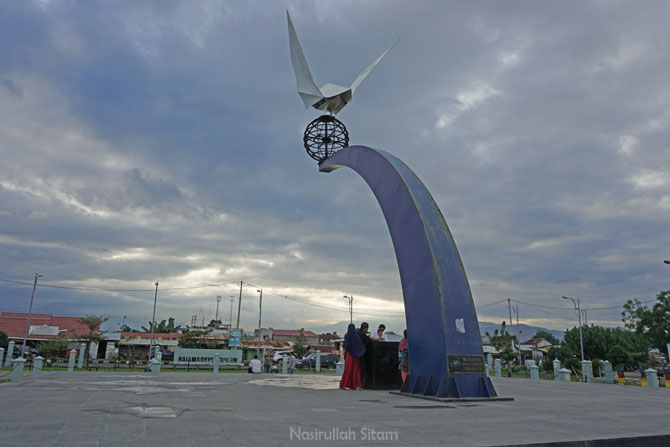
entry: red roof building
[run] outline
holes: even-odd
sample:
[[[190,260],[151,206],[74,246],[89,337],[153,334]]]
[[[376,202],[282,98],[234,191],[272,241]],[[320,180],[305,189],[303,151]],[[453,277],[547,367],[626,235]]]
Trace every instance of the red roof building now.
[[[89,328],[78,321],[81,317],[76,317],[54,316],[50,314],[37,314],[33,313],[31,316],[28,336],[27,340],[45,340],[58,337],[61,333],[69,337],[73,329],[78,334],[89,334]],[[2,312],[0,315],[0,331],[5,332],[10,339],[23,339],[25,333],[28,316],[28,313],[20,313]],[[99,329],[99,323],[95,330]]]

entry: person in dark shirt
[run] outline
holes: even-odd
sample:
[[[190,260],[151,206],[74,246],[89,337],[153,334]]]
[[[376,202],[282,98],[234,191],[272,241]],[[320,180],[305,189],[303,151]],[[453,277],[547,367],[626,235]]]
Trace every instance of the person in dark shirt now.
[[[367,382],[367,364],[369,360],[369,349],[370,339],[367,334],[369,326],[367,322],[362,322],[358,334],[365,348],[365,354],[361,358],[360,364],[361,370],[362,382],[363,388],[366,388]]]

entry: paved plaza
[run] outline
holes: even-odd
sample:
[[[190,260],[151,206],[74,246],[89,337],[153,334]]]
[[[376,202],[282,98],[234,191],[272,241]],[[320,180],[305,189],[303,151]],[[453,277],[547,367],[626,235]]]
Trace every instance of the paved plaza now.
[[[670,389],[492,378],[500,397],[514,397],[515,401],[444,403],[390,394],[385,391],[342,391],[337,389],[339,377],[331,375],[267,375],[192,373],[143,373],[45,372],[40,377],[0,385],[0,446],[200,446],[242,445],[246,446],[331,445],[487,446],[540,444],[563,441],[560,445],[582,446],[607,445],[670,445],[670,427],[667,423]],[[610,439],[599,443],[564,443],[570,441]],[[646,436],[644,440],[615,440],[613,439]]]

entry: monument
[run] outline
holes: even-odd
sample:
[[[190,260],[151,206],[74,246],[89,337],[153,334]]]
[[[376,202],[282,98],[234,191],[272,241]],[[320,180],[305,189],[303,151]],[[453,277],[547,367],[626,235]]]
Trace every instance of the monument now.
[[[401,278],[409,343],[409,375],[401,388],[404,393],[441,398],[493,398],[497,396],[486,370],[477,317],[468,281],[454,240],[443,216],[427,188],[410,168],[399,159],[388,152],[363,146],[349,146],[349,136],[343,124],[334,117],[349,102],[357,88],[393,46],[388,49],[358,76],[349,88],[330,84],[318,88],[312,77],[292,22],[287,10],[291,59],[295,73],[298,92],[306,107],[327,111],[331,115],[322,115],[308,125],[303,140],[307,153],[318,162],[320,172],[328,173],[342,167],[349,167],[358,173],[369,185],[381,208],[391,235]]]

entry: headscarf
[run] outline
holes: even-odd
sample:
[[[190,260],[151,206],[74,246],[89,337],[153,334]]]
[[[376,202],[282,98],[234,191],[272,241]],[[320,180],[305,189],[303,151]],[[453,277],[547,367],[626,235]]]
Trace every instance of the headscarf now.
[[[348,328],[347,333],[344,338],[344,342],[343,346],[346,351],[353,357],[358,358],[362,357],[365,353],[365,347],[357,332],[354,324],[349,324]]]

